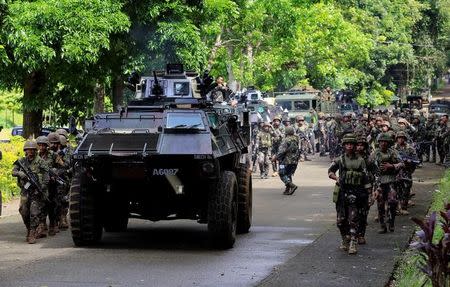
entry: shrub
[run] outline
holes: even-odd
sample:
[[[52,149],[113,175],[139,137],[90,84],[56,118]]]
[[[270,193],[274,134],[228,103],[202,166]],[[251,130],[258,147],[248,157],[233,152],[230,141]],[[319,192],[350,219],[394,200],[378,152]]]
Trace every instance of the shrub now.
[[[3,158],[0,161],[0,189],[3,202],[7,201],[21,192],[17,185],[17,180],[11,174],[14,161],[23,155],[23,150],[24,139],[19,136],[11,137],[11,142],[7,143],[0,142],[0,150],[2,153]]]

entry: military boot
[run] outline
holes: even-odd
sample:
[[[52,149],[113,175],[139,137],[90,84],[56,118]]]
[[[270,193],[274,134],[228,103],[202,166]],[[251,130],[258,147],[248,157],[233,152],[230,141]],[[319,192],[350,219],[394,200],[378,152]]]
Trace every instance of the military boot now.
[[[387,233],[387,229],[386,224],[381,224],[381,226],[378,232],[379,234],[383,234]]]
[[[389,230],[390,232],[394,232],[395,228],[394,227],[394,223],[393,222],[389,222]]]
[[[357,252],[357,244],[358,244],[356,239],[351,239],[349,244],[348,253],[350,255],[355,255]]]
[[[68,225],[67,218],[65,215],[62,215],[60,220],[59,229],[64,230],[68,229]]]
[[[43,223],[39,224],[39,225],[36,230],[36,239],[43,238],[47,237],[47,230],[46,232],[45,227]]]
[[[342,239],[341,244],[339,248],[344,251],[348,251],[350,243],[350,237],[348,236],[346,236]]]
[[[359,236],[357,240],[358,241],[358,245],[364,245],[366,244],[366,240],[364,236]]]
[[[27,242],[30,244],[32,244],[36,243],[36,231],[34,230],[30,230],[29,235],[27,238]]]
[[[296,184],[290,183],[289,184],[289,190],[288,195],[291,195],[297,190],[298,186],[294,185]]]
[[[290,190],[290,189],[289,185],[286,185],[286,187],[283,193],[283,195],[288,195]]]
[[[54,236],[56,235],[56,231],[55,228],[56,228],[55,224],[50,224],[48,234],[50,236]]]
[[[30,233],[30,229],[27,229],[26,242],[30,241],[29,240]]]

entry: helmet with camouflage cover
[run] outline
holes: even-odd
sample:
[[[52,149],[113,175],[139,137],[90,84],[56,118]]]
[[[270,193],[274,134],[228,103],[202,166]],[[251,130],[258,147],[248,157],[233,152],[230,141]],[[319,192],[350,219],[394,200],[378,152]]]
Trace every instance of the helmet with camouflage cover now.
[[[336,113],[338,114],[334,114],[336,115],[334,116],[337,121],[342,120],[342,115],[340,113]]]
[[[280,123],[282,121],[282,117],[280,115],[276,115],[273,119],[272,121],[278,120]]]
[[[364,136],[360,136],[358,137],[357,138],[357,143],[361,143],[368,144],[367,138]]]
[[[23,149],[24,151],[29,149],[33,149],[37,150],[38,149],[38,145],[37,145],[36,141],[32,140],[29,140],[25,142]]]
[[[39,144],[43,144],[50,145],[50,143],[47,137],[45,136],[38,136],[40,137],[36,138],[36,143]]]
[[[355,144],[357,143],[357,139],[355,135],[351,133],[344,135],[343,140],[342,139],[343,144],[345,144],[350,143]]]
[[[60,144],[63,146],[66,146],[67,144],[67,137],[66,139],[63,135],[59,135]]]
[[[378,139],[378,142],[383,141],[390,142],[394,141],[393,140],[390,134],[388,133],[384,133],[380,134],[380,135]]]
[[[402,137],[406,139],[408,138],[407,134],[403,131],[399,131],[398,133],[397,131],[396,138],[396,139],[400,137]]]
[[[294,135],[295,133],[295,131],[293,127],[291,126],[289,126],[285,128],[285,135]]]
[[[62,135],[67,139],[69,136],[68,132],[64,129],[63,128],[59,128],[61,129],[58,129],[55,131],[58,135]]]
[[[318,115],[319,118],[324,118],[325,116],[326,115],[322,112],[319,112]]]
[[[382,126],[386,126],[390,128],[391,126],[389,121],[383,121],[382,124]]]
[[[401,119],[398,119],[398,123],[400,124],[404,124],[407,125],[408,123],[409,122],[405,119],[403,118],[399,118]]]
[[[300,115],[296,116],[296,121],[304,121],[304,117]]]
[[[350,112],[345,112],[343,116],[344,117],[352,118],[352,113]]]
[[[52,143],[60,143],[60,136],[55,132],[51,132],[53,133],[49,133],[48,138],[49,142]]]

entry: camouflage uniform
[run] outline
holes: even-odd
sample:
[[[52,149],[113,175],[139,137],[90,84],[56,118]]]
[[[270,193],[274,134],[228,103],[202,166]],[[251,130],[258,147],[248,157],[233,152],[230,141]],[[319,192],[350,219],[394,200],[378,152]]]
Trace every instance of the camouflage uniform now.
[[[258,160],[261,177],[262,178],[267,178],[269,170],[270,158],[270,152],[272,145],[272,137],[270,131],[266,131],[262,130],[258,133],[257,138],[258,156]],[[265,126],[269,126],[270,128],[270,124],[266,123],[265,122]]]
[[[443,164],[446,155],[447,153],[448,146],[446,143],[447,136],[449,132],[449,130],[446,124],[441,122],[440,122],[436,130],[436,143],[437,149],[439,156],[439,163]]]
[[[71,158],[73,151],[69,144],[67,143],[67,139],[65,140],[60,135],[61,148],[57,155],[61,159],[60,164],[60,169],[59,176],[65,179],[66,182],[70,182],[71,170]],[[67,229],[68,227],[67,217],[69,208],[69,193],[70,187],[69,183],[64,185],[58,185],[58,194],[60,197],[61,208],[60,211],[60,218],[59,229]]]
[[[408,207],[408,202],[410,199],[411,190],[413,182],[412,179],[412,175],[414,171],[416,166],[412,163],[405,159],[404,162],[405,166],[400,170],[399,175],[397,188],[398,192],[398,198],[400,202],[402,211],[406,211]],[[397,133],[397,137],[405,137],[405,144],[403,145],[396,144],[394,148],[400,156],[400,158],[405,157],[416,160],[418,160],[417,156],[416,151],[412,146],[406,143],[406,134],[401,132]]]
[[[295,132],[299,138],[299,147],[300,153],[303,158],[303,159],[307,160],[307,156],[308,150],[311,150],[312,148],[309,142],[308,136],[309,128],[306,122],[301,125],[297,124],[295,124]]]
[[[425,135],[424,139],[426,142],[426,144],[424,144],[424,149],[425,161],[430,161],[435,163],[436,161],[436,145],[435,140],[437,125],[434,119],[431,115],[425,125]],[[431,152],[431,157],[430,155]]]
[[[277,126],[274,126],[271,132],[272,140],[272,145],[271,152],[272,156],[277,154],[284,136],[285,130],[284,132],[284,127],[281,125]],[[278,170],[277,161],[273,161],[272,163],[273,175],[271,176],[277,176]],[[279,120],[281,124],[281,118],[276,117],[274,120]]]
[[[402,166],[402,163],[397,151],[392,148],[388,148],[384,153],[379,147],[371,154],[371,159],[377,167],[376,173],[377,175],[377,183],[376,190],[379,194],[377,198],[378,212],[378,218],[381,225],[380,233],[385,233],[387,230],[385,218],[388,218],[389,229],[393,232],[394,228],[397,204],[398,204],[396,191],[397,175],[399,170]],[[386,133],[380,135],[379,141],[385,141],[391,143],[392,139],[390,135]],[[389,164],[393,165],[392,168],[385,170],[381,169],[383,164]]]
[[[359,226],[361,219],[361,210],[365,209],[367,205],[369,195],[367,191],[370,187],[368,180],[366,163],[363,158],[354,153],[352,155],[344,154],[335,159],[328,170],[329,177],[335,176],[336,172],[339,171],[339,182],[337,183],[339,191],[336,200],[337,223],[343,242],[340,249],[349,249],[350,254],[356,253],[356,249]],[[343,144],[349,143],[356,144],[356,137],[352,134],[347,134],[343,139]],[[350,247],[346,246],[350,243]]]
[[[295,133],[294,129],[291,127],[287,127],[285,131],[286,131],[286,136],[283,140],[281,144],[280,148],[277,154],[276,153],[276,158],[280,163],[279,175],[286,187],[284,194],[292,195],[298,187],[292,183],[292,176],[296,170],[299,158],[299,140]]]
[[[31,236],[35,241],[36,237],[36,230],[41,222],[42,217],[41,213],[45,207],[45,203],[47,196],[47,190],[49,179],[48,172],[49,172],[47,164],[38,156],[36,150],[36,156],[31,160],[26,157],[20,158],[18,161],[35,175],[42,190],[42,193],[37,190],[34,186],[27,187],[29,184],[27,179],[24,175],[24,171],[20,169],[19,164],[14,163],[12,174],[13,176],[18,178],[18,184],[21,189],[21,195],[19,211],[22,217],[24,223],[28,231],[27,240],[30,243],[35,243],[29,241]],[[24,149],[27,148],[27,142]],[[37,151],[37,144],[36,149]]]

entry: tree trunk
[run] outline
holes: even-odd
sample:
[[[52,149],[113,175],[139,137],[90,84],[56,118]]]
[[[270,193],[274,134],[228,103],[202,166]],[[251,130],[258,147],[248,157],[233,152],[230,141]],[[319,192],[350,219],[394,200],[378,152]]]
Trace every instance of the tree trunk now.
[[[36,102],[36,97],[38,97],[44,83],[45,79],[43,73],[35,71],[26,75],[24,85],[24,94],[23,101],[24,105],[23,122],[23,132],[22,136],[27,139],[36,137],[40,135],[42,127],[42,117],[43,113],[42,109],[34,107],[28,106],[27,104],[32,102]]]
[[[103,84],[101,84],[97,83],[94,89],[94,114],[101,113],[105,112],[104,111],[105,105],[105,89]]]
[[[231,90],[236,91],[238,90],[238,84],[234,75],[232,64],[232,59],[231,61],[233,54],[233,47],[229,46],[230,47],[227,47],[228,58],[227,65],[227,71],[228,85]]]
[[[218,34],[215,40],[214,46],[212,47],[210,56],[208,62],[207,69],[208,71],[211,70],[211,69],[216,57],[218,49],[222,46],[222,42],[221,35],[222,37],[222,32]]]
[[[113,102],[113,111],[117,111],[119,110],[119,106],[123,106],[124,102],[124,82],[121,76],[116,76],[112,82],[112,94]]]

